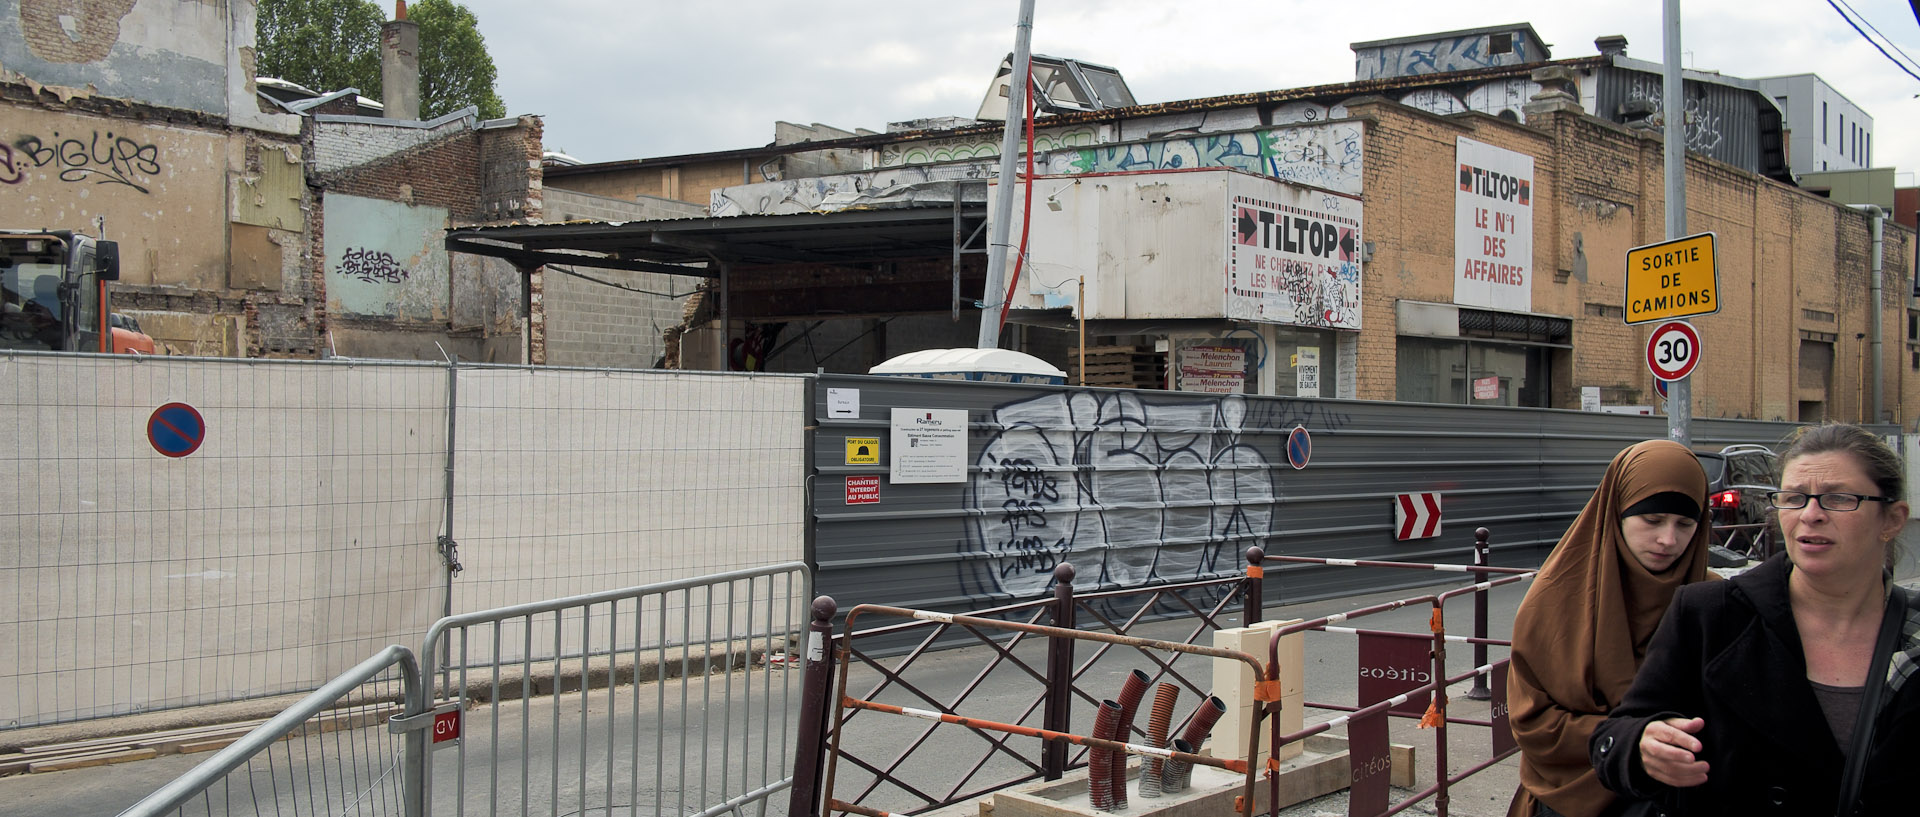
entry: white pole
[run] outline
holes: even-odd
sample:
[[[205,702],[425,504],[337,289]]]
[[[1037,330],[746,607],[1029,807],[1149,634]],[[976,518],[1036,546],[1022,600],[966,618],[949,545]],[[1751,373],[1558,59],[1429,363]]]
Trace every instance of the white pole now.
[[[1664,0],[1664,79],[1662,101],[1664,116],[1664,132],[1666,237],[1670,240],[1686,236],[1685,164],[1686,160],[1685,131],[1686,106],[1681,69],[1681,32],[1679,0]],[[1669,383],[1667,409],[1670,438],[1683,445],[1691,446],[1690,424],[1692,416],[1690,376]]]
[[[988,262],[977,342],[977,348],[997,348],[999,344],[999,321],[1004,293],[1017,157],[1030,77],[1031,33],[1035,0],[1021,0],[1012,71],[1009,77],[1008,98],[998,177],[999,192],[990,221],[987,258]]]

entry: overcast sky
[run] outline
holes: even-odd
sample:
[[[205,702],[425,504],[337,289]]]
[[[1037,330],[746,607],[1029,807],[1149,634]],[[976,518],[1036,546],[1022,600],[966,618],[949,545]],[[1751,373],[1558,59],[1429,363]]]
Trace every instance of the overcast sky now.
[[[510,113],[544,116],[546,147],[594,162],[746,148],[770,144],[775,120],[882,131],[890,121],[974,114],[1000,61],[1013,47],[1019,0],[583,0],[463,0],[476,15],[500,74],[497,87]],[[1032,43],[1035,51],[1119,68],[1140,103],[1152,103],[1352,81],[1354,42],[1520,22],[1530,22],[1559,59],[1593,55],[1595,37],[1619,33],[1629,38],[1628,56],[1656,62],[1663,58],[1661,1],[1616,3],[1395,0],[1244,0],[1233,4],[1124,0],[1038,0]],[[1920,156],[1920,82],[1873,48],[1826,0],[1684,0],[1682,37],[1687,67],[1747,78],[1814,72],[1874,118],[1874,165],[1898,167],[1900,185],[1913,185]],[[1920,59],[1920,27],[1907,0],[1832,0],[1857,12],[1907,54]]]

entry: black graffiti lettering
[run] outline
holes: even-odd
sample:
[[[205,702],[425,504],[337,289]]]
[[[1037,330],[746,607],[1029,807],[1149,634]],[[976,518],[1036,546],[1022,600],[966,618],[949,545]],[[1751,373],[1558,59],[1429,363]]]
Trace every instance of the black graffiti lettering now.
[[[0,143],[0,184],[17,185],[25,179],[24,161],[16,163],[14,148],[4,143]]]
[[[1051,546],[1038,536],[1015,538],[1001,545],[1001,550],[1008,555],[999,564],[999,574],[1003,579],[1016,574],[1048,574],[1058,563],[1058,555],[1066,550],[1066,539],[1059,539]]]
[[[1008,526],[1008,531],[1016,533],[1023,527],[1042,528],[1047,526],[1046,508],[1038,502],[1032,502],[1015,499],[1008,499],[1002,503],[1002,512],[1001,523]]]
[[[1340,430],[1351,423],[1351,417],[1347,413],[1334,410],[1321,403],[1294,398],[1279,398],[1249,403],[1246,427],[1270,430],[1289,430],[1297,425],[1315,429]]]
[[[397,262],[391,254],[364,248],[349,247],[343,255],[336,272],[343,276],[356,278],[366,283],[402,283],[410,277],[409,271]]]
[[[93,181],[98,184],[120,184],[148,194],[148,188],[134,181],[136,176],[155,176],[162,172],[158,145],[141,143],[127,137],[96,131],[86,138],[74,137],[62,138],[57,131],[49,141],[36,136],[24,136],[12,145],[34,167],[57,167],[59,180],[69,182]],[[10,155],[5,163],[14,168]],[[19,183],[17,178],[6,183]]]
[[[1059,500],[1058,479],[1044,472],[1029,459],[1019,458],[1010,458],[1003,461],[998,472],[1004,489],[1010,495],[1024,495],[1030,498],[1050,502]]]

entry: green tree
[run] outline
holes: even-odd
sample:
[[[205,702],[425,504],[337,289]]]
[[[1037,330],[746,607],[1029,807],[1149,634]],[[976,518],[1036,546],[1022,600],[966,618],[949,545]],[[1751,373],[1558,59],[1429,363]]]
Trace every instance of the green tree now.
[[[380,29],[385,19],[381,6],[371,0],[258,0],[256,74],[293,81],[324,94],[352,86],[371,99],[382,98]],[[494,89],[497,73],[472,12],[453,0],[423,0],[409,7],[408,18],[420,26],[421,116],[427,120],[473,104],[482,118],[503,118],[506,108]]]
[[[292,81],[324,94],[349,87],[358,88],[364,96],[377,99],[381,95],[380,28],[385,18],[379,6],[369,0],[259,0],[257,15],[256,74]]]
[[[429,119],[472,105],[478,107],[480,118],[491,119],[505,117],[505,106],[495,92],[496,68],[488,52],[475,15],[464,6],[452,0],[423,0],[409,7],[409,18],[420,25],[420,51],[422,118]]]

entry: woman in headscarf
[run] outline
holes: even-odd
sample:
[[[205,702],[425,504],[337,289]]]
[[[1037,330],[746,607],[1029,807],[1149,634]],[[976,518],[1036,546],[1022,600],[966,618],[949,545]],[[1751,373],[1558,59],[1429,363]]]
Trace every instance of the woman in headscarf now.
[[[1653,633],[1678,587],[1707,578],[1706,476],[1694,454],[1672,441],[1654,440],[1636,444],[1619,453],[1609,465],[1599,487],[1543,565],[1516,614],[1507,694],[1511,727],[1521,751],[1520,787],[1510,806],[1509,816],[1615,817],[1630,807],[1601,785],[1588,757],[1588,738],[1630,688]]]

